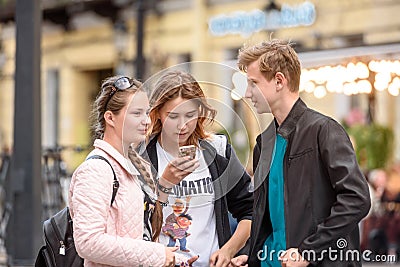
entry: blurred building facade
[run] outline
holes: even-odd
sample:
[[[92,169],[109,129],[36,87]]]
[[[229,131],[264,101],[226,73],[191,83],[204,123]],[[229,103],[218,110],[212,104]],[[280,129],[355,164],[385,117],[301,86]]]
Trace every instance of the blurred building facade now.
[[[400,160],[400,99],[397,86],[396,60],[400,59],[400,3],[396,0],[343,0],[331,1],[317,0],[313,1],[293,0],[259,1],[241,0],[153,0],[149,1],[115,0],[69,1],[43,0],[42,52],[42,133],[44,146],[63,145],[86,145],[91,143],[88,117],[92,102],[98,92],[101,80],[110,75],[118,73],[134,76],[137,68],[144,68],[146,78],[169,66],[190,61],[205,61],[234,66],[238,50],[244,43],[254,43],[272,38],[291,40],[300,56],[306,73],[316,75],[313,88],[305,88],[301,95],[309,106],[342,121],[353,108],[360,108],[366,115],[374,103],[374,121],[393,128],[396,142],[395,157]],[[13,18],[13,0],[0,0],[0,148],[12,147],[13,128],[15,59],[15,24]],[[350,91],[332,91],[327,88],[328,79],[320,83],[317,78],[323,74],[314,72],[323,66],[340,66],[349,67],[345,72],[352,72],[348,63],[366,63],[383,60],[394,63],[389,71],[390,79],[383,90],[374,90],[375,76],[369,75],[372,92]],[[208,96],[226,103],[243,116],[249,136],[250,143],[254,142],[255,136],[272,120],[270,115],[253,117],[249,115],[251,109],[242,101],[233,99],[225,91],[205,88]],[[144,7],[143,53],[145,58],[145,66],[135,66],[138,40],[138,11],[141,3]],[[221,118],[223,126],[228,129],[234,127],[234,119]],[[82,159],[70,156],[70,169],[74,168]],[[257,127],[256,119],[261,120],[261,126]],[[203,70],[192,70],[195,75]],[[231,80],[232,72],[225,79]],[[392,84],[393,90],[389,92],[388,88]]]

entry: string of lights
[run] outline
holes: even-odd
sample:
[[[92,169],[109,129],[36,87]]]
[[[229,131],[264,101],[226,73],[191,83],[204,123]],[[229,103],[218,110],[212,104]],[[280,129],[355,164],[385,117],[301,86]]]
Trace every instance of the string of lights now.
[[[374,89],[381,91],[387,90],[392,96],[398,96],[400,89],[400,60],[372,60],[368,62],[351,62],[346,65],[325,66],[317,68],[302,69],[300,87],[300,91],[304,91],[308,93],[313,93],[315,97],[320,98],[324,97],[328,92],[333,93],[343,93],[347,95],[363,94],[369,94]]]

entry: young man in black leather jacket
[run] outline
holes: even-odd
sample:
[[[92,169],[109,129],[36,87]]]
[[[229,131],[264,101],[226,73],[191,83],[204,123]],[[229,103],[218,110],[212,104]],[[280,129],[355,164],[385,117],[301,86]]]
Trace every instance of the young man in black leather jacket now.
[[[251,100],[258,113],[272,113],[274,120],[264,132],[258,136],[254,152],[255,191],[253,220],[250,241],[250,251],[248,257],[244,256],[232,260],[233,266],[241,266],[247,263],[250,266],[361,266],[361,255],[359,249],[359,235],[358,222],[369,212],[370,200],[367,182],[359,168],[353,148],[347,133],[336,121],[309,108],[299,97],[299,88],[301,68],[298,56],[288,42],[273,40],[248,47],[244,47],[239,51],[238,65],[241,70],[247,73],[248,85],[245,96]]]

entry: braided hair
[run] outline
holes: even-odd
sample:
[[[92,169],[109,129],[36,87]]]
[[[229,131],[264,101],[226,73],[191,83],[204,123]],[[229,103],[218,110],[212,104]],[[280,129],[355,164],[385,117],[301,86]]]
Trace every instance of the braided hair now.
[[[146,161],[137,153],[132,145],[130,145],[128,151],[128,156],[132,163],[136,168],[140,174],[143,178],[145,183],[150,187],[153,192],[155,192],[155,183],[149,170],[150,168],[149,163]],[[153,235],[152,237],[152,241],[156,241],[160,235],[162,224],[163,217],[162,208],[159,201],[155,200],[155,209],[151,219],[152,231]]]

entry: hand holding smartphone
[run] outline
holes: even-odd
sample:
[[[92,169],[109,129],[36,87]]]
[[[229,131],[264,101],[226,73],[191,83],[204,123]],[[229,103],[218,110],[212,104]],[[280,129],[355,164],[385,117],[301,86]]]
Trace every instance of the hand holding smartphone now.
[[[186,145],[188,146],[183,146],[179,147],[179,157],[181,157],[190,156],[190,160],[193,160],[196,156],[196,147],[193,145]]]
[[[199,159],[196,159],[197,149],[193,144],[188,146],[183,146],[179,148],[178,157],[172,160],[167,166],[164,171],[162,175],[163,179],[169,182],[169,183],[177,185],[187,176],[191,173],[195,171],[200,165]]]

